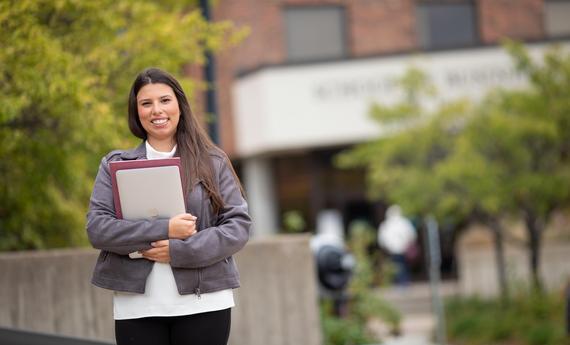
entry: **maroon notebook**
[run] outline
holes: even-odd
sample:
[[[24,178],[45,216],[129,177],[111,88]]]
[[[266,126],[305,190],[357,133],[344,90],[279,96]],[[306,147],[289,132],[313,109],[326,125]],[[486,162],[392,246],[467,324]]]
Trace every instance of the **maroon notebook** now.
[[[182,170],[179,156],[173,158],[146,160],[114,161],[109,163],[111,178],[116,217],[122,219],[123,215],[121,204],[121,198],[119,194],[119,189],[117,183],[117,171],[129,169],[142,169],[169,166],[177,166],[182,177]]]

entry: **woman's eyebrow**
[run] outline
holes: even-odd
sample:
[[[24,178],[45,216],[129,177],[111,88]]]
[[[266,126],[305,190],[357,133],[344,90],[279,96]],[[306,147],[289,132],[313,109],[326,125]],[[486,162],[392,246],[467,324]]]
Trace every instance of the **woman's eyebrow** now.
[[[151,98],[141,98],[143,99],[138,99],[137,102],[139,103],[145,101],[151,101]],[[165,95],[160,96],[157,98],[161,99],[169,97],[173,97],[173,96],[169,94],[165,94]]]

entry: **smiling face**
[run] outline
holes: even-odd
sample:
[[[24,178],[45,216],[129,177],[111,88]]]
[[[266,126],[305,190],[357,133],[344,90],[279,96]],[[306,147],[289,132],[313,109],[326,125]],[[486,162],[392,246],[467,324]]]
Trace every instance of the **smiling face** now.
[[[180,115],[180,108],[176,97],[171,87],[165,84],[159,83],[152,83],[146,85],[140,89],[136,97],[139,120],[147,134],[147,139],[150,145],[154,148],[160,151],[170,151],[174,146],[176,142],[175,137]]]

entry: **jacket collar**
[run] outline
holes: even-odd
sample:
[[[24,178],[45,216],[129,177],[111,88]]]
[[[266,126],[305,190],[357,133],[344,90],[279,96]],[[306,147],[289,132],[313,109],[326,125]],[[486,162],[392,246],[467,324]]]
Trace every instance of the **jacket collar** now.
[[[131,150],[127,150],[121,153],[121,158],[125,160],[147,159],[145,141],[144,141],[135,148]]]

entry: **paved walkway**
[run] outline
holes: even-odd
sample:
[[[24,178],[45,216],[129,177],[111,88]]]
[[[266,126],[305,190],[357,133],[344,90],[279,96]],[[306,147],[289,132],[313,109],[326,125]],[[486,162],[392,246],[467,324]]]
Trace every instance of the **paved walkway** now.
[[[392,337],[384,338],[382,345],[433,345],[431,339],[432,331],[435,326],[435,319],[431,314],[425,313],[417,313],[413,314],[409,314],[403,315],[402,325],[402,335],[397,337]]]
[[[383,336],[384,341],[382,345],[433,345],[433,332],[436,326],[436,320],[432,313],[431,302],[431,293],[429,283],[420,283],[418,284],[413,284],[407,287],[393,287],[378,289],[377,293],[394,307],[399,310],[402,315],[402,323],[401,325],[402,335],[398,337],[389,337]],[[440,286],[440,291],[443,298],[457,294],[457,287],[455,283],[445,283]]]
[[[389,338],[385,340],[382,344],[383,345],[432,345],[432,344],[425,336],[413,335],[404,335],[404,336],[393,338]]]

